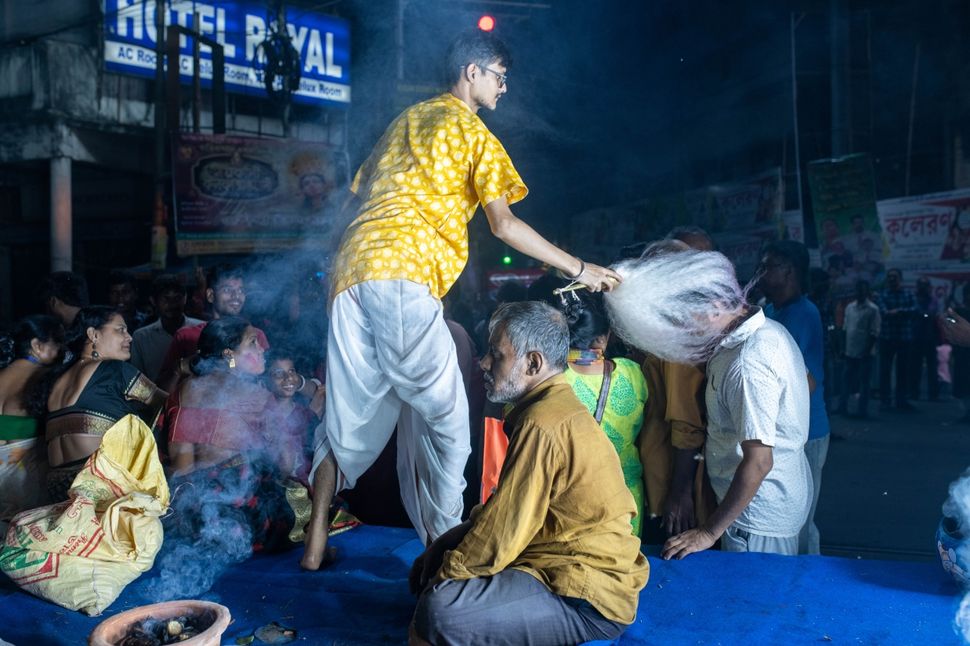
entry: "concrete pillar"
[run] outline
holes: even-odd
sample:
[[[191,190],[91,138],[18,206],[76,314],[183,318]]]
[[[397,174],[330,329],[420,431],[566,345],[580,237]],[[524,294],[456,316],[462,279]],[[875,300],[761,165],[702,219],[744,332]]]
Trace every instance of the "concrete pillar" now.
[[[51,271],[72,271],[72,199],[71,192],[72,159],[63,156],[51,158],[50,163],[51,242],[50,240],[51,262]]]

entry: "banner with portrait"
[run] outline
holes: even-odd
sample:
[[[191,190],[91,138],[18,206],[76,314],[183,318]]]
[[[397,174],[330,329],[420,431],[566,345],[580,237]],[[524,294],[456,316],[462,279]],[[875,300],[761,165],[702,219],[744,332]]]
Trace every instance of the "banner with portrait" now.
[[[341,208],[346,199],[349,176],[346,152],[323,144],[287,140],[215,135],[177,134],[172,145],[176,246],[178,255],[270,252],[296,248],[330,250],[336,247],[347,223]]]
[[[796,209],[784,211],[780,216],[783,235],[782,238],[788,240],[805,243],[804,219],[801,210]]]
[[[878,202],[878,210],[888,249],[888,261],[893,265],[934,265],[959,264],[970,261],[970,188],[953,191],[885,200]]]
[[[735,232],[778,227],[784,196],[782,176],[780,166],[747,178],[708,186],[686,192],[684,198],[688,222],[701,227],[713,234],[724,232]]]
[[[956,290],[958,295],[963,285],[970,281],[970,188],[951,191],[883,200],[879,201],[877,205],[887,252],[887,266],[902,270],[905,286],[911,286],[920,275],[930,278],[935,295],[944,301]]]
[[[744,279],[753,275],[763,246],[768,241],[777,239],[784,233],[781,219],[784,191],[781,168],[773,168],[748,178],[721,183],[684,192],[657,196],[626,204],[599,208],[573,216],[571,224],[571,249],[586,258],[599,262],[613,262],[626,245],[658,239],[676,226],[687,225],[699,226],[710,234],[719,248],[737,264],[739,276]]]
[[[839,158],[814,161],[808,164],[808,175],[822,268],[829,273],[831,294],[837,299],[852,297],[857,280],[864,279],[874,284],[881,281],[885,271],[885,250],[883,246],[879,218],[877,214],[874,178],[869,154],[860,153]]]
[[[701,227],[710,233],[720,251],[734,262],[738,276],[743,281],[749,280],[756,272],[764,246],[782,235],[782,218],[784,190],[781,167],[776,167],[747,178],[718,184],[685,192],[687,222]]]

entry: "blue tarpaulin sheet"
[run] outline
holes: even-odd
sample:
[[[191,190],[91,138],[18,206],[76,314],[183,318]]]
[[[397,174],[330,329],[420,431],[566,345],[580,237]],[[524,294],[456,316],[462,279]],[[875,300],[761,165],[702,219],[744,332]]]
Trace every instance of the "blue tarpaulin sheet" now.
[[[638,618],[618,642],[622,644],[798,644],[830,642],[837,644],[962,644],[952,623],[963,594],[937,563],[860,560],[820,556],[786,557],[769,555],[704,552],[673,563],[650,557],[650,580],[641,594]],[[423,548],[412,530],[363,526],[330,539],[339,551],[338,562],[318,574],[302,572],[297,565],[301,550],[270,556],[258,556],[229,568],[203,598],[228,606],[233,617],[222,644],[235,644],[237,639],[252,635],[256,628],[274,621],[297,630],[297,644],[406,644],[406,632],[415,601],[406,588],[410,564]],[[19,646],[85,644],[87,636],[100,621],[118,612],[155,601],[147,596],[155,569],[131,584],[102,617],[90,617],[58,607],[21,591],[5,577],[0,582],[0,638]]]

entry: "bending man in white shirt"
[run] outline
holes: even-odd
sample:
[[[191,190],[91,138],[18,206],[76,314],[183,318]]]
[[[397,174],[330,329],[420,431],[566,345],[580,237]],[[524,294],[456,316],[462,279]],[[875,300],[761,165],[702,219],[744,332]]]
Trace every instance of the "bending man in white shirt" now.
[[[679,558],[711,547],[721,538],[721,550],[797,554],[799,530],[806,520],[812,497],[810,473],[804,450],[809,428],[809,391],[806,369],[797,345],[782,325],[767,319],[759,308],[749,306],[729,260],[720,253],[678,249],[665,245],[648,248],[641,259],[626,261],[614,267],[625,281],[606,298],[615,329],[622,338],[644,351],[676,363],[707,363],[706,405],[708,412],[708,437],[705,449],[707,467],[719,506],[704,524],[671,537],[663,547],[663,558]]]

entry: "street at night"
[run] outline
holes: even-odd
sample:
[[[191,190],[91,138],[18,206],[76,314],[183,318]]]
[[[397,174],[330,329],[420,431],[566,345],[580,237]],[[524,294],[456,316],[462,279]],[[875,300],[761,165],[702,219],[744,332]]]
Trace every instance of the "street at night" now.
[[[631,0],[0,0],[0,533],[0,645],[313,644],[970,644],[970,31],[970,4],[957,1],[636,2]]]

